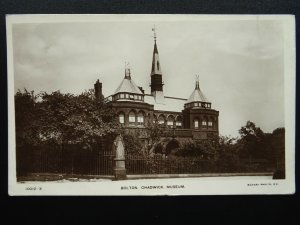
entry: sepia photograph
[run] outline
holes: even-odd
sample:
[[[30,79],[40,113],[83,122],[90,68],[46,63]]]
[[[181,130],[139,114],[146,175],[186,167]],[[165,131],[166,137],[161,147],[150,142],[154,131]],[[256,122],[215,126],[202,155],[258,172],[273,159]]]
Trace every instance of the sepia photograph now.
[[[9,195],[192,195],[259,194],[292,194],[295,190],[295,28],[294,16],[288,15],[90,15],[10,15],[6,17],[7,29],[9,146]]]

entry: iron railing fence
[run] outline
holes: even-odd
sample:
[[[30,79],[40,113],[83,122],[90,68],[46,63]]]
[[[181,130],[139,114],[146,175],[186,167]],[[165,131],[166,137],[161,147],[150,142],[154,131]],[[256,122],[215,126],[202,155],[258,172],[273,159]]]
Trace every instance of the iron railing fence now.
[[[86,150],[82,151],[75,148],[74,149],[70,148],[66,149],[56,148],[51,149],[45,148],[35,148],[30,151],[26,152],[28,153],[27,157],[22,158],[17,156],[17,174],[22,176],[28,173],[38,173],[42,174],[46,173],[61,174],[66,174],[71,175],[75,174],[82,175],[113,175],[114,158],[114,154],[112,154],[112,151],[94,151]]]
[[[26,176],[27,173],[35,173],[44,174],[48,173],[74,175],[113,175],[114,168],[115,164],[114,160],[115,156],[112,151],[101,150],[95,151],[79,149],[71,146],[64,148],[59,147],[55,148],[37,147],[17,154],[17,176]],[[148,157],[142,156],[126,155],[125,164],[127,174],[141,174],[191,174],[214,173],[244,173],[267,172],[275,172],[278,166],[276,163],[265,160],[252,159],[226,160],[221,159],[217,160],[212,159],[208,160],[199,158],[182,158]]]
[[[127,174],[191,174],[214,173],[243,173],[274,172],[276,168],[275,164],[269,161],[265,160],[241,160],[229,162],[223,162],[219,160],[209,160],[197,158],[180,158],[174,159],[164,158],[128,156],[126,158],[126,168]]]

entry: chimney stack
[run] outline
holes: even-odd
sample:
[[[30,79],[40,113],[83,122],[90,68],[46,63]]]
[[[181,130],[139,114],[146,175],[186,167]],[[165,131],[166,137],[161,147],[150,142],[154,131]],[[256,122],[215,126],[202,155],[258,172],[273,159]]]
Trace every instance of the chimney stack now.
[[[97,101],[99,101],[103,99],[102,90],[102,84],[99,80],[98,78],[95,84],[94,83],[95,96]]]

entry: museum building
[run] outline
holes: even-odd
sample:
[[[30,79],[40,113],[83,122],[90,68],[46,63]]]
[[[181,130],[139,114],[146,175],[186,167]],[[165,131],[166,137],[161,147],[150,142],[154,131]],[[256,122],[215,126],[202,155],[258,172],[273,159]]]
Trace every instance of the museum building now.
[[[154,39],[154,46],[151,71],[150,78],[151,76],[151,93],[147,94],[142,87],[136,85],[133,80],[130,68],[126,67],[124,77],[112,95],[104,98],[104,102],[113,108],[116,112],[118,116],[120,124],[128,131],[134,132],[145,129],[148,123],[156,123],[167,130],[171,130],[172,137],[178,139],[185,139],[200,140],[209,139],[218,135],[219,131],[218,121],[219,111],[213,109],[211,103],[201,91],[198,78],[197,78],[194,90],[191,90],[191,95],[187,98],[181,98],[165,96],[163,89],[164,84],[163,79],[163,75],[159,58],[157,43],[155,34]],[[102,83],[98,80],[94,85],[96,98],[103,98],[102,91]]]

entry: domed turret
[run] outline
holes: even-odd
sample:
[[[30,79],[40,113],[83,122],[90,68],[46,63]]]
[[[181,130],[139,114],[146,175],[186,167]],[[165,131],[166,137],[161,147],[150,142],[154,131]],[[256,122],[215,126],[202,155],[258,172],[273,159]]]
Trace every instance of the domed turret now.
[[[194,90],[188,99],[184,107],[187,108],[211,108],[211,104],[206,97],[202,92],[200,88],[198,76],[197,78],[195,88]]]
[[[115,91],[113,96],[113,100],[116,101],[144,101],[144,94],[142,90],[137,86],[131,78],[131,75],[130,68],[126,67],[128,68],[125,68],[125,76],[124,78],[118,87]]]

